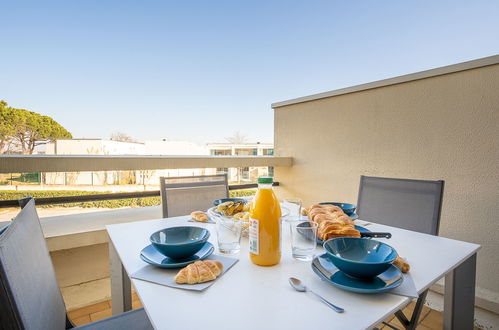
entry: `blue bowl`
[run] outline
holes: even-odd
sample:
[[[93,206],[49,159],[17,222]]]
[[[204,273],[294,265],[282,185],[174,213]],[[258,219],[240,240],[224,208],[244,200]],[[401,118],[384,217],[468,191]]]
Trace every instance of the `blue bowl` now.
[[[340,207],[346,215],[350,216],[350,215],[354,214],[354,213],[356,209],[356,205],[348,203],[332,202],[321,202],[323,203],[319,203],[319,205],[325,205],[329,204],[330,205],[334,205]]]
[[[178,227],[172,227],[163,229],[153,233],[150,237],[150,241],[155,248],[164,255],[173,259],[184,259],[192,256],[198,252],[204,245],[210,236],[210,232],[205,228],[189,226],[180,226]]]
[[[334,238],[329,240],[324,243],[324,247],[332,263],[341,271],[353,277],[364,279],[371,279],[384,272],[389,268],[398,255],[395,249],[389,245],[376,240],[370,239],[346,237]]]
[[[231,201],[234,202],[247,202],[247,200],[242,198],[225,198],[221,199],[218,199],[213,201],[213,205],[216,206],[218,206],[220,204]]]

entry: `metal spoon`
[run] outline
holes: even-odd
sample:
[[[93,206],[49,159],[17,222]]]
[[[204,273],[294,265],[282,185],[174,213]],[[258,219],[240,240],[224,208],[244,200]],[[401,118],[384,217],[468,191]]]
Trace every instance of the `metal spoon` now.
[[[312,293],[316,296],[323,302],[331,308],[337,312],[340,313],[344,312],[344,309],[333,304],[328,301],[327,300],[316,293],[309,289],[304,285],[302,283],[299,279],[290,276],[289,281],[290,285],[296,290],[300,292],[307,292],[307,291]]]

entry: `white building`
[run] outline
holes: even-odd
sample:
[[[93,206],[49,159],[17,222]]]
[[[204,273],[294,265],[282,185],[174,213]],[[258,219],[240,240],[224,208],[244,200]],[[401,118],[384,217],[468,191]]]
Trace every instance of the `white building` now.
[[[125,142],[102,139],[69,139],[65,140],[57,140],[46,145],[45,152],[48,155],[52,154],[63,155],[210,155],[207,148],[191,142],[183,141],[170,141],[166,140],[158,141],[147,141],[143,143],[137,142]],[[159,176],[183,176],[215,174],[215,169],[167,169],[165,170],[117,171],[83,172],[69,173],[47,173],[43,175],[43,180],[44,184],[58,185],[104,185],[117,184],[124,185],[131,184],[154,185],[159,184]]]
[[[172,141],[166,140],[138,142],[125,142],[102,139],[65,139],[47,143],[44,154],[51,155],[161,155],[210,155],[217,156],[224,155],[257,156],[273,155],[273,143],[248,143],[242,144],[220,143],[211,143],[207,145],[201,145],[186,141]],[[245,167],[241,168],[217,168],[169,169],[126,171],[77,172],[69,173],[45,173],[42,177],[43,184],[54,185],[90,185],[94,186],[103,185],[158,185],[160,176],[173,177],[180,176],[207,175],[219,173],[227,173],[230,182],[255,182],[258,176],[267,175],[273,175],[273,167]]]
[[[230,155],[237,156],[270,156],[274,154],[274,147],[272,143],[262,143],[259,142],[255,143],[243,143],[239,144],[225,143],[212,143],[206,144],[211,156],[226,156]],[[273,176],[273,167],[245,167],[241,168],[217,168],[216,173],[227,173],[230,182],[255,182],[259,176]]]

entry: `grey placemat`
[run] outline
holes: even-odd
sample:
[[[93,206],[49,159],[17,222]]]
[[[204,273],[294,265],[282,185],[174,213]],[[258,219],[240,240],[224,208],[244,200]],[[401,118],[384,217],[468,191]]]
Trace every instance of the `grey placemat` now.
[[[197,284],[177,284],[174,280],[175,275],[179,272],[180,269],[166,269],[155,267],[151,265],[147,265],[130,275],[132,278],[146,281],[175,288],[197,291],[202,291],[213,285],[218,280],[233,266],[240,260],[218,255],[212,255],[204,260],[219,260],[223,265],[223,269],[221,274],[213,281]]]
[[[418,298],[419,296],[415,286],[414,281],[411,274],[407,273],[402,275],[404,279],[401,285],[389,291],[388,293],[398,295],[405,296],[413,298]]]

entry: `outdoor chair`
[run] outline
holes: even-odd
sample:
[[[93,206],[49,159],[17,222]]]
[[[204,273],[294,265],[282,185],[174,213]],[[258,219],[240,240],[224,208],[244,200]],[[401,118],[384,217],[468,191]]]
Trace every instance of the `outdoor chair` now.
[[[185,215],[197,210],[204,211],[211,207],[214,200],[229,197],[227,174],[219,174],[221,175],[198,176],[176,177],[160,177],[160,188],[162,207],[162,214],[163,218]]]
[[[432,235],[438,235],[442,201],[444,184],[442,180],[434,181],[361,176],[357,206],[357,212],[360,219],[364,220]],[[410,320],[405,316],[401,310],[397,311],[395,315],[406,329],[415,329],[428,291],[426,290],[419,296]],[[386,325],[393,328],[390,324],[384,323]]]
[[[74,327],[67,316],[65,307],[48,250],[35,207],[34,200],[20,202],[22,209],[9,225],[0,230],[0,329],[49,329],[53,330],[74,329],[153,329],[144,310],[140,309],[131,311],[105,319],[78,327]]]
[[[361,176],[357,206],[357,212],[360,219],[423,233],[434,235],[438,235],[442,200],[443,194],[444,181],[433,181],[421,180],[401,179]]]

